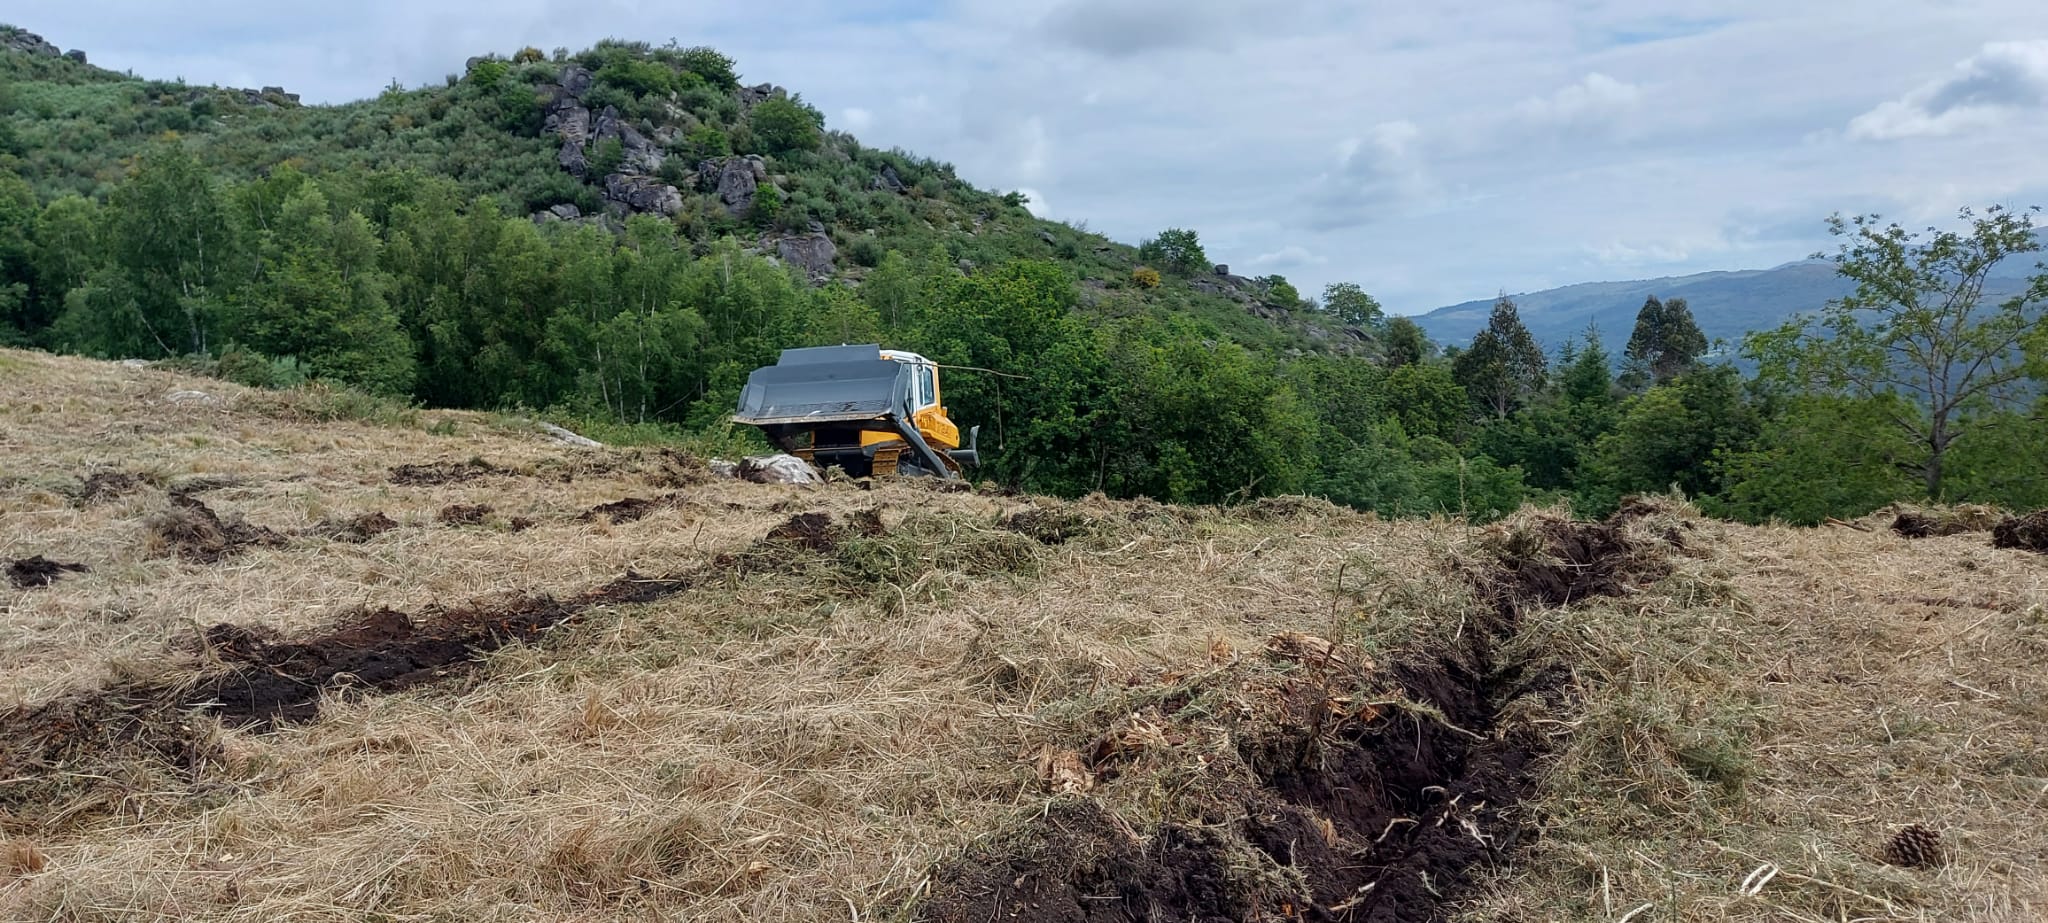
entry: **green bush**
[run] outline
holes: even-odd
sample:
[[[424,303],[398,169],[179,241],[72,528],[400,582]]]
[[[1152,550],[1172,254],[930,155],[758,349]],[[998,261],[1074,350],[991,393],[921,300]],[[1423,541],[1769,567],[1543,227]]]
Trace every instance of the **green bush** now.
[[[763,102],[755,106],[749,117],[749,125],[756,143],[764,153],[777,154],[793,151],[806,151],[818,149],[822,140],[822,116],[814,109],[796,100],[777,97]]]

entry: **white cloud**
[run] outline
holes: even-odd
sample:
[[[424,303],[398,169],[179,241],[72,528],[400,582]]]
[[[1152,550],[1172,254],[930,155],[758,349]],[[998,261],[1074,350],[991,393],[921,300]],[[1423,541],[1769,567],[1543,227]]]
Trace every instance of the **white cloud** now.
[[[874,118],[872,111],[866,108],[858,107],[847,107],[842,111],[841,124],[847,131],[857,133],[865,130],[873,126]]]
[[[1979,53],[1954,65],[1951,74],[1920,86],[1899,99],[1887,101],[1849,122],[1849,137],[1864,140],[1892,140],[1912,137],[1953,135],[1997,125],[2021,111],[2048,109],[2048,39],[1987,43]]]
[[[1052,218],[1052,209],[1038,190],[1026,186],[1015,190],[1026,197],[1025,207],[1033,215],[1039,218]]]
[[[1619,80],[1598,72],[1588,73],[1584,78],[1549,95],[1526,99],[1517,108],[1518,114],[1536,124],[1569,126],[1611,120],[1637,109],[1646,94],[1641,86]]]
[[[1339,142],[1337,168],[1321,175],[1310,185],[1308,207],[1300,222],[1310,228],[1323,231],[1362,226],[1386,219],[1399,206],[1429,194],[1433,185],[1421,152],[1422,131],[1413,121],[1398,119],[1375,124],[1364,138],[1350,137]]]
[[[1328,258],[1297,244],[1290,244],[1271,252],[1261,254],[1253,258],[1252,265],[1269,266],[1278,269],[1284,269],[1323,265],[1329,262]]]

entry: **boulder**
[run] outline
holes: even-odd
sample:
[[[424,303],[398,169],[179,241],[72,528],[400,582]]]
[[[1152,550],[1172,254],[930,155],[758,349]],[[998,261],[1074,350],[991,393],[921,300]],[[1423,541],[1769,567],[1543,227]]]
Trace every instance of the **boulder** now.
[[[632,212],[655,213],[673,217],[683,209],[682,195],[676,188],[648,177],[614,173],[605,179],[605,197]]]
[[[743,480],[764,484],[822,484],[822,478],[811,464],[793,455],[778,454],[774,455],[745,457],[736,467],[735,475]]]
[[[568,203],[562,203],[550,207],[548,211],[561,220],[575,220],[582,217],[580,209],[576,205]]]
[[[902,181],[899,174],[894,170],[893,165],[886,164],[871,183],[871,188],[890,191],[901,194],[907,191],[907,187]]]
[[[747,164],[757,182],[766,181],[769,177],[765,160],[761,155],[755,154],[746,155]]]
[[[559,165],[567,171],[580,178],[585,176],[588,172],[589,163],[585,152],[581,143],[574,141],[564,141],[557,158]]]
[[[603,444],[562,427],[541,421],[537,426],[543,433],[555,441],[566,445],[583,448],[602,448]]]
[[[542,210],[531,213],[529,217],[531,221],[537,225],[543,225],[560,221],[561,217],[548,210]]]
[[[564,68],[559,79],[558,84],[569,96],[580,100],[593,85],[594,75],[583,67],[573,64]]]
[[[737,92],[737,98],[743,110],[749,110],[755,106],[770,99],[787,96],[787,91],[780,87],[768,83],[764,83],[751,87],[742,87]]]
[[[816,280],[831,278],[835,270],[836,248],[830,237],[822,233],[812,233],[806,235],[782,238],[776,242],[776,254],[783,262],[802,268],[811,279]]]
[[[82,50],[75,49],[65,52],[64,57],[81,65],[88,63],[87,58],[87,54]]]
[[[759,181],[750,162],[743,158],[730,157],[717,160],[705,160],[698,165],[698,182],[700,188],[714,192],[730,214],[740,215],[751,209]]]
[[[629,124],[620,124],[620,133],[622,145],[625,154],[623,164],[634,172],[653,174],[659,171],[665,159],[660,147],[652,142]]]
[[[172,390],[165,394],[163,400],[168,403],[181,405],[202,406],[218,406],[221,402],[219,398],[209,393],[193,390],[181,390]]]
[[[563,140],[580,144],[589,139],[591,134],[591,114],[588,109],[573,104],[550,111],[544,124],[544,131],[559,135]]]

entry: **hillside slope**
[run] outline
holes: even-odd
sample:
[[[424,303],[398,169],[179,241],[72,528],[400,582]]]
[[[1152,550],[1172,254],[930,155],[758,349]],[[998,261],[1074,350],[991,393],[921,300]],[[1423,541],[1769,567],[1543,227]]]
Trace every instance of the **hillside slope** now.
[[[0,350],[0,554],[20,576],[0,596],[0,917],[69,920],[647,919],[874,920],[1300,919],[2035,920],[2048,908],[2048,827],[2039,823],[2048,775],[2048,557],[1992,549],[1981,533],[1911,542],[1884,531],[1751,528],[1713,523],[1667,501],[1636,502],[1605,524],[1530,510],[1487,530],[1445,520],[1390,522],[1286,497],[1231,510],[940,491],[919,482],[796,488],[724,481],[672,451],[564,448],[506,417],[381,409],[320,391],[260,392],[149,368]],[[1887,866],[1887,841],[1914,822],[1938,831],[1932,869]]]
[[[735,63],[712,51],[610,41],[578,53],[545,56],[536,49],[473,58],[442,86],[388,89],[373,98],[339,105],[304,105],[284,87],[222,88],[115,73],[63,55],[34,33],[0,24],[0,172],[18,171],[45,203],[69,192],[102,199],[121,184],[139,153],[169,138],[190,150],[220,180],[253,180],[289,166],[320,178],[375,175],[371,189],[388,192],[412,176],[451,180],[459,197],[544,223],[596,224],[617,231],[631,214],[659,214],[702,251],[729,234],[813,279],[859,281],[890,250],[921,257],[937,251],[966,268],[1028,258],[1058,263],[1083,282],[1083,304],[1105,312],[1194,317],[1249,347],[1349,353],[1370,349],[1370,336],[1280,297],[1255,280],[1207,271],[1167,275],[1156,291],[1131,286],[1137,248],[1031,215],[1021,197],[978,189],[944,163],[904,152],[869,149],[848,133],[824,130],[823,116],[789,91],[770,84],[742,85]],[[373,224],[385,217],[364,203]]]

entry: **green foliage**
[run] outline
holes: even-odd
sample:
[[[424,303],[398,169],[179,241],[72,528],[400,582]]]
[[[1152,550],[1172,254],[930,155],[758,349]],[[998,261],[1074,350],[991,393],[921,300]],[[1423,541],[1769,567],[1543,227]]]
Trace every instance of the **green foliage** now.
[[[1914,446],[1909,461],[1927,499],[1945,499],[1945,474],[1950,451],[1978,436],[1978,422],[2016,408],[2037,394],[2042,371],[2043,305],[2048,303],[2048,271],[2036,271],[2020,293],[1994,305],[1983,296],[1991,272],[2008,259],[2040,251],[2031,213],[1992,207],[1980,215],[1965,208],[1959,215],[1967,231],[1931,229],[1919,235],[1871,216],[1830,218],[1830,231],[1845,241],[1832,258],[1841,274],[1858,285],[1854,294],[1830,304],[1815,316],[1798,318],[1775,331],[1750,335],[1744,352],[1760,362],[1765,380],[1792,387],[1868,400],[1894,399],[1912,408],[1890,422]]]
[[[1299,306],[1302,300],[1298,290],[1282,276],[1276,274],[1262,277],[1256,280],[1265,290],[1265,299],[1268,304],[1284,308],[1294,308]]]
[[[604,177],[618,172],[625,154],[622,142],[616,138],[607,138],[596,141],[587,157],[589,175],[593,177]]]
[[[1471,346],[1453,361],[1454,377],[1483,409],[1502,419],[1523,405],[1544,386],[1547,366],[1543,353],[1519,318],[1517,306],[1503,294],[1495,304],[1487,327],[1477,334]]]
[[[1386,323],[1384,311],[1378,301],[1355,283],[1341,282],[1327,285],[1323,293],[1322,308],[1346,325],[1375,328]],[[1412,357],[1406,357],[1407,362],[1419,361],[1421,353],[1417,350]],[[1421,329],[1409,321],[1408,325],[1419,337]]]
[[[748,125],[756,142],[764,153],[774,154],[817,150],[822,141],[822,118],[816,110],[796,100],[774,97],[757,104],[749,114]]]
[[[467,79],[479,89],[488,90],[495,89],[510,71],[510,63],[493,59],[489,59],[478,62],[468,70]]]
[[[692,128],[683,139],[681,151],[685,157],[692,161],[728,156],[733,152],[729,137],[722,131],[707,123]]]
[[[1408,317],[1395,317],[1387,321],[1384,342],[1384,352],[1387,364],[1394,367],[1417,364],[1434,353],[1430,341],[1419,325]]]
[[[1155,265],[1182,276],[1192,276],[1210,269],[1208,258],[1200,243],[1197,231],[1173,228],[1161,232],[1156,238],[1143,242],[1139,247],[1138,256],[1141,261]]]
[[[1831,517],[1853,518],[1914,494],[1913,482],[1896,464],[1911,448],[1886,421],[1890,415],[1911,410],[1891,399],[1854,399],[1814,394],[1796,398],[1765,422],[1751,448],[1729,454],[1719,465],[1726,484],[1725,499],[1708,505],[1712,511],[1754,523],[1775,519],[1802,525],[1816,525]]]
[[[1622,385],[1631,390],[1639,390],[1651,384],[1663,385],[1692,370],[1709,345],[1698,327],[1685,300],[1679,297],[1663,302],[1653,296],[1648,298],[1638,314],[1633,332],[1624,352],[1627,362]]]
[[[735,61],[709,47],[698,46],[682,50],[676,56],[676,63],[685,71],[694,75],[710,87],[721,92],[728,92],[739,87]]]
[[[1761,426],[1757,410],[1744,398],[1740,376],[1729,366],[1702,369],[1667,386],[1654,387],[1625,405],[1612,430],[1598,438],[1579,488],[1587,510],[1598,512],[1610,509],[1622,496],[1633,493],[1660,493],[1674,488],[1692,497],[1719,495],[1724,483],[1723,459],[1751,451]]]

